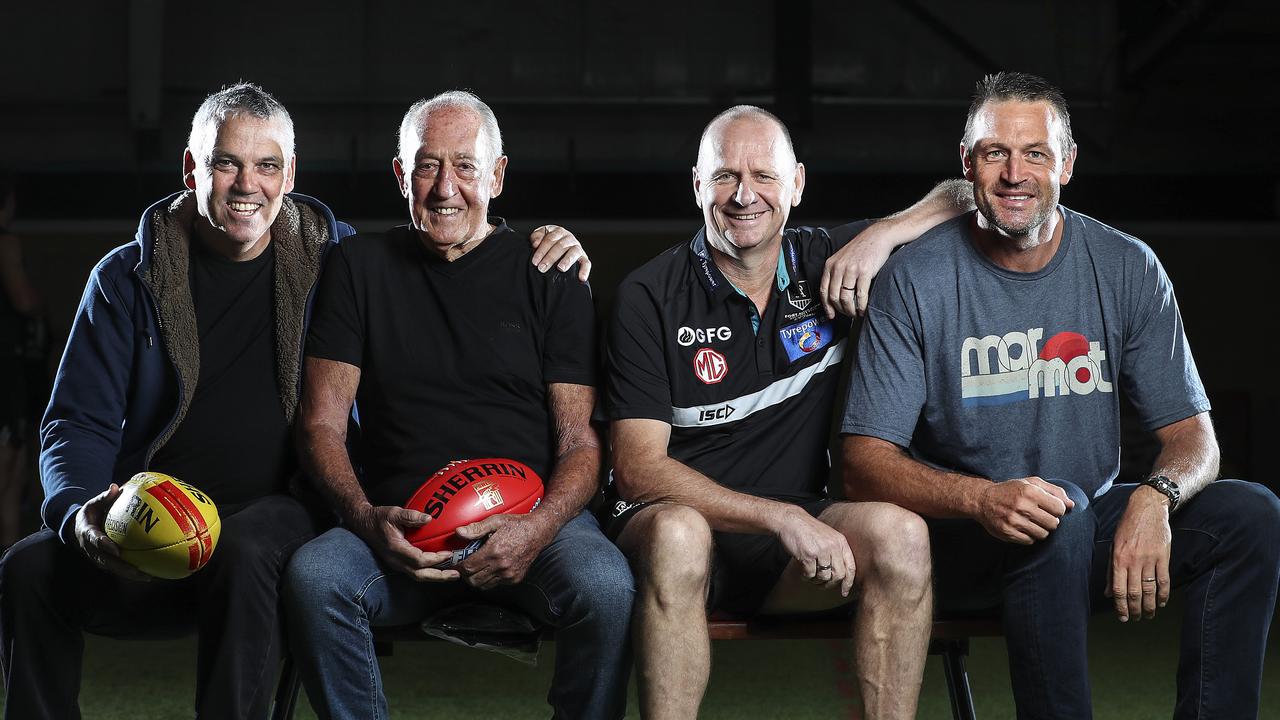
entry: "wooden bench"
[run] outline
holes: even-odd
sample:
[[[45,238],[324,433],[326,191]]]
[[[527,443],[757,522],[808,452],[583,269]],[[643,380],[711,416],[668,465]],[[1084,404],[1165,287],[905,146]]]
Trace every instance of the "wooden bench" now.
[[[998,620],[943,620],[934,622],[928,654],[941,655],[953,719],[958,720],[977,720],[964,659],[969,653],[969,639],[973,637],[998,637],[1004,633]],[[764,616],[748,620],[709,620],[709,632],[712,640],[775,639],[800,640],[827,639],[848,639],[851,635],[851,624],[848,620],[779,618]],[[300,679],[291,658],[286,658],[277,691],[272,716],[272,720],[292,720],[300,688]],[[414,625],[375,629],[375,650],[379,656],[390,656],[395,642],[435,641]]]

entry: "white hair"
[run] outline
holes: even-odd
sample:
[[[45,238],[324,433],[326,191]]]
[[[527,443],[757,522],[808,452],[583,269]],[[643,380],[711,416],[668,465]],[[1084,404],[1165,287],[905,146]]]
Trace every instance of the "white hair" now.
[[[481,135],[484,157],[480,159],[484,166],[491,169],[503,152],[502,138],[496,117],[490,107],[474,94],[462,89],[441,93],[431,98],[420,100],[412,105],[403,117],[400,126],[398,144],[398,157],[405,168],[413,168],[416,153],[421,144],[421,138],[426,128],[428,116],[433,112],[447,108],[459,108],[471,110],[481,117]]]
[[[278,139],[286,163],[293,157],[295,148],[295,134],[291,117],[283,105],[261,87],[251,83],[240,82],[225,87],[207,97],[197,110],[193,118],[187,145],[193,156],[198,162],[206,162],[221,125],[229,118],[249,116],[269,121],[275,124],[279,131]]]

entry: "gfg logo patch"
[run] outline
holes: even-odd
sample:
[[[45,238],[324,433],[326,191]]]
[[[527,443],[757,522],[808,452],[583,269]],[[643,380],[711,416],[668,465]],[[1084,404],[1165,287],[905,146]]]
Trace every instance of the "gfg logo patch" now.
[[[683,326],[678,329],[676,339],[679,346],[688,347],[695,343],[704,344],[719,341],[727,341],[732,338],[732,330],[728,326],[697,328],[692,328],[688,326]]]

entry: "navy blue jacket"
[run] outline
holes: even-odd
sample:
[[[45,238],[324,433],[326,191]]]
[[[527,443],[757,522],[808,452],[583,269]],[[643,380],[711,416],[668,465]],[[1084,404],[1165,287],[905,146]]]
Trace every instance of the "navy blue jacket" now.
[[[42,424],[40,467],[45,496],[41,511],[44,524],[72,544],[75,516],[79,508],[114,482],[122,483],[147,467],[156,450],[171,436],[189,406],[198,373],[199,347],[187,276],[187,236],[195,218],[194,198],[188,191],[161,200],[143,212],[134,241],[111,251],[94,267],[84,291],[54,383],[51,400]],[[287,419],[293,418],[300,389],[303,338],[321,262],[337,240],[355,232],[351,226],[337,221],[326,206],[309,196],[289,194],[272,229],[276,255],[275,301],[278,320],[283,317],[286,330],[277,329],[277,375]]]

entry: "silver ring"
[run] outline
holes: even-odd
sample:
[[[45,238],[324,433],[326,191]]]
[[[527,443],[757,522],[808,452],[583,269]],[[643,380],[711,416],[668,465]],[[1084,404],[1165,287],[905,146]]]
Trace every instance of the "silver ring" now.
[[[1143,577],[1142,582],[1146,583],[1149,582],[1155,582],[1158,580],[1157,579],[1153,577],[1151,578],[1144,578]]]
[[[832,569],[832,565],[816,565],[816,571],[828,571]]]

